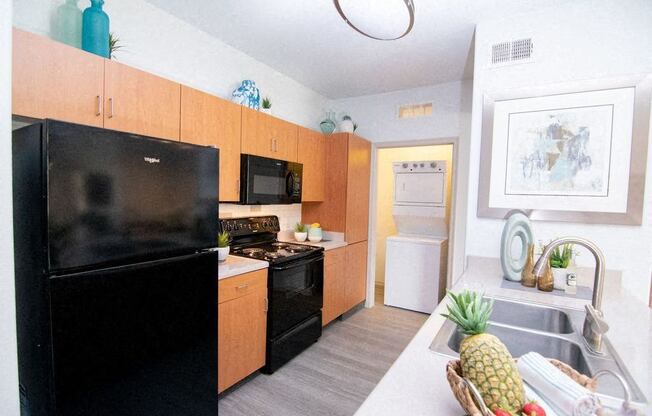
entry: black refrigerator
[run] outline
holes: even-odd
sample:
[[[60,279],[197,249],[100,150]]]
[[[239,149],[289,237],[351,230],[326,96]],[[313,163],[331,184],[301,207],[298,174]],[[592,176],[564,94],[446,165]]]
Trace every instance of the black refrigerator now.
[[[218,149],[158,139],[56,121],[47,120],[13,131],[14,213],[18,350],[22,415],[57,416],[215,415],[217,411],[217,254],[214,250],[218,228]]]

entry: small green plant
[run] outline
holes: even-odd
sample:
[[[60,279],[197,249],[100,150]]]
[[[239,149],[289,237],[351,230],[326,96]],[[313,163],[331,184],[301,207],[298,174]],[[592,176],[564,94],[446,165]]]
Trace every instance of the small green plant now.
[[[300,233],[302,233],[307,232],[307,228],[305,224],[300,223],[296,223],[295,228],[295,232]]]
[[[551,252],[550,259],[550,267],[555,268],[567,268],[569,265],[574,252],[573,244],[565,244],[558,246]]]
[[[262,108],[265,109],[271,109],[272,105],[271,100],[269,97],[264,97],[262,101]]]
[[[109,58],[114,60],[115,56],[115,52],[116,52],[124,47],[120,43],[120,38],[112,32],[110,32],[109,37]]]
[[[352,118],[348,115],[344,115],[342,118],[343,122],[345,120],[351,120],[352,122]]]
[[[354,132],[356,131],[358,127],[357,123],[354,122],[353,126],[353,130]]]
[[[217,242],[219,247],[221,248],[228,247],[230,242],[230,237],[228,232],[224,231],[219,233],[218,234]]]

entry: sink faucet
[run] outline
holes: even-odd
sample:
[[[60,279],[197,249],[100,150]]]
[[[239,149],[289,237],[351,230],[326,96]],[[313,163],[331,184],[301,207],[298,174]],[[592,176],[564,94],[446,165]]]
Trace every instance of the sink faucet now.
[[[552,251],[557,247],[564,244],[575,244],[580,245],[588,249],[595,256],[595,274],[592,301],[592,305],[586,305],[586,316],[583,327],[583,336],[589,347],[594,353],[601,354],[602,340],[602,335],[608,331],[608,326],[604,320],[601,308],[603,289],[604,284],[605,264],[604,256],[600,249],[592,242],[586,239],[575,237],[562,237],[553,241],[545,247],[542,254],[534,266],[532,272],[535,276],[539,277],[543,275],[545,268],[549,263],[549,258]]]

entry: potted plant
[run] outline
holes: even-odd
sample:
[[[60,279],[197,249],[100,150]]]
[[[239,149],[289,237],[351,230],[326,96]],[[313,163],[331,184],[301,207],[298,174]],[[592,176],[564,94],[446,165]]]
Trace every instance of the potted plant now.
[[[218,261],[225,261],[230,251],[230,247],[229,245],[230,241],[230,237],[228,232],[220,232],[217,239],[218,249],[217,247],[218,255]]]
[[[307,238],[308,234],[306,225],[305,224],[297,223],[295,226],[294,233],[294,237],[296,241],[300,242],[304,242]]]
[[[565,244],[557,247],[552,251],[550,258],[550,265],[554,280],[554,289],[564,290],[566,286],[566,282],[569,266],[574,253],[573,244]]]
[[[271,101],[269,97],[264,97],[262,101],[262,107],[261,111],[267,114],[271,114],[271,109],[272,105]]]
[[[346,115],[342,117],[342,121],[340,123],[340,131],[343,132],[348,133],[352,133],[354,132],[355,124],[351,118],[350,116]]]

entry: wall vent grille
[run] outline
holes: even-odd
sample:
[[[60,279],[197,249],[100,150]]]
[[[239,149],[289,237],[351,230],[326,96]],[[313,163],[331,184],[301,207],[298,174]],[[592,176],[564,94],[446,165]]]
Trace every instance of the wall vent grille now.
[[[534,46],[531,38],[522,39],[497,43],[491,46],[491,57],[490,66],[499,66],[522,63],[532,62],[533,58]]]
[[[423,117],[432,116],[432,101],[427,103],[403,105],[399,107],[398,112],[398,118],[402,119]]]

